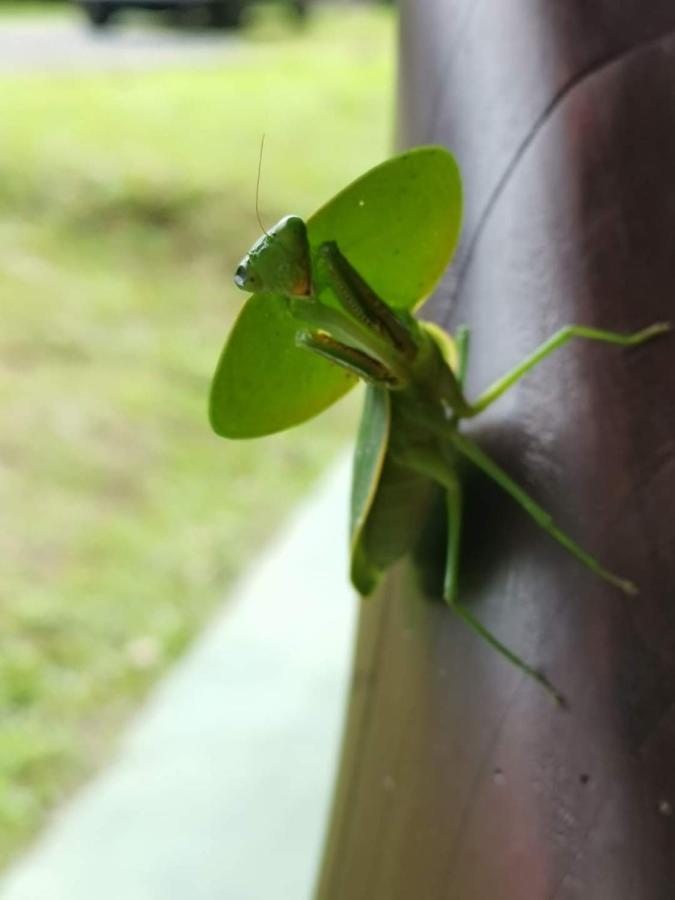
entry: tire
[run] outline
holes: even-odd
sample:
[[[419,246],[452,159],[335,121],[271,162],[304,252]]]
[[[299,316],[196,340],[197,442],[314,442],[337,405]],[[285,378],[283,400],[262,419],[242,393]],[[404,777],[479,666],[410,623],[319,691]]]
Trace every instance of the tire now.
[[[210,3],[208,7],[208,21],[210,26],[214,28],[237,28],[240,24],[245,3],[244,0],[217,0],[217,2]]]
[[[307,17],[308,9],[308,0],[292,0],[291,7],[293,12],[299,20],[303,20]]]
[[[96,28],[103,28],[109,23],[115,10],[114,6],[110,4],[101,2],[90,2],[85,5],[85,10],[91,25]]]

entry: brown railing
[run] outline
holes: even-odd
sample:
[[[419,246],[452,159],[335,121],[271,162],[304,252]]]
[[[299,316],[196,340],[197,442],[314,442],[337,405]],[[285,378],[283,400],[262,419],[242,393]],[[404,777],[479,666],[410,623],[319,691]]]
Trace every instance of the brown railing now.
[[[471,432],[585,547],[640,586],[640,596],[629,600],[584,570],[493,486],[469,473],[462,598],[496,634],[543,668],[569,698],[569,711],[559,711],[541,689],[480,643],[444,605],[420,596],[410,565],[399,566],[379,596],[363,604],[341,771],[317,897],[323,900],[670,900],[675,896],[675,335],[631,351],[580,342],[558,352],[471,426]],[[468,391],[484,387],[559,327],[570,322],[628,331],[675,317],[675,5],[667,1],[406,0],[401,9],[400,146],[442,142],[457,154],[464,174],[467,204],[463,244],[453,271],[432,302],[435,317],[451,328],[465,322],[473,329]]]

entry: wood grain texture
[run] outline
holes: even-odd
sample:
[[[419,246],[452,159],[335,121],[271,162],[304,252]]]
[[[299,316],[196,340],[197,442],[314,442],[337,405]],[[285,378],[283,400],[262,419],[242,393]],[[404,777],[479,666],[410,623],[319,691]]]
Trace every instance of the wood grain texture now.
[[[577,342],[546,362],[469,428],[478,441],[548,509],[565,529],[612,568],[639,583],[641,594],[631,602],[592,576],[534,526],[495,486],[469,474],[462,597],[495,633],[545,670],[570,698],[570,712],[556,711],[543,691],[478,642],[448,610],[422,593],[412,565],[401,564],[378,596],[363,605],[341,771],[318,893],[320,900],[673,900],[675,885],[675,337],[630,351]],[[464,322],[473,328],[468,392],[475,394],[563,324],[572,322],[628,331],[675,315],[675,10],[670,3],[573,2],[408,0],[402,4],[400,115],[402,145],[440,141],[458,154],[466,182],[467,216],[462,253],[431,307],[448,328]]]

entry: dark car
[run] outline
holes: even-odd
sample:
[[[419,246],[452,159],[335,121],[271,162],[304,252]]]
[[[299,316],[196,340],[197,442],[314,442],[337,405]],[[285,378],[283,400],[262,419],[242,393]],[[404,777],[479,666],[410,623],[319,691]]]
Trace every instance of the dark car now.
[[[251,0],[77,0],[94,26],[101,27],[105,26],[119,9],[131,8],[160,11],[189,12],[201,12],[206,18],[207,23],[215,27],[236,27],[240,22],[243,10]],[[306,12],[307,0],[290,0],[290,5],[300,17]]]

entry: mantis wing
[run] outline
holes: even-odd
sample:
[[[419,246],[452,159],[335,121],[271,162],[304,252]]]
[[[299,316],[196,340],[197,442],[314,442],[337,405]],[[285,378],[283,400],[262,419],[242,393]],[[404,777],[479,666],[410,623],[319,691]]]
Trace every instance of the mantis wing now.
[[[389,390],[368,386],[356,447],[352,488],[351,527],[351,579],[358,591],[365,595],[371,594],[384,571],[413,547],[419,537],[420,530],[435,496],[436,485],[430,478],[398,464],[389,451],[392,399]]]
[[[420,147],[396,157],[376,167],[344,189],[307,221],[308,237],[313,251],[327,240],[335,240],[346,257],[389,306],[410,309],[418,305],[435,287],[453,254],[460,228],[462,203],[460,174],[452,155],[442,147]],[[256,294],[249,298],[238,318],[223,351],[211,386],[210,420],[215,432],[229,438],[251,438],[283,430],[314,416],[332,404],[355,384],[356,379],[323,359],[294,345],[298,322],[290,316],[282,297]]]

